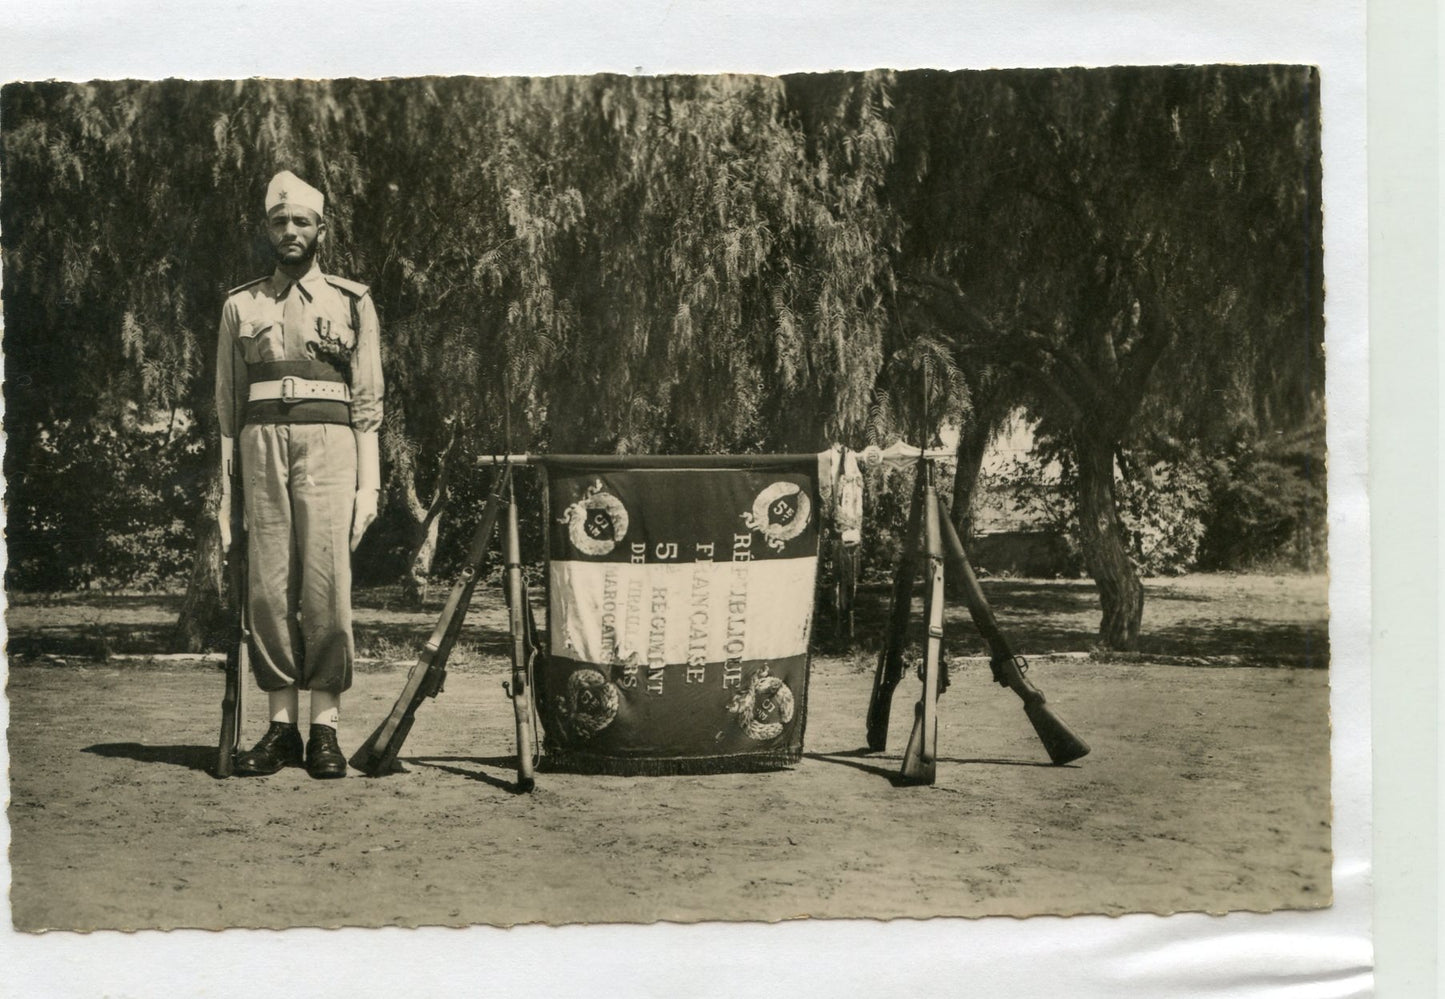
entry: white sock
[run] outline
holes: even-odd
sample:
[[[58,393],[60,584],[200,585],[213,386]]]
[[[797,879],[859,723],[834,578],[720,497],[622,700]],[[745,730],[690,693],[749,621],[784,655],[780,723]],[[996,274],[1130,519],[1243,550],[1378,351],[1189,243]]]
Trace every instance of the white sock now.
[[[295,724],[299,713],[299,698],[297,688],[293,685],[278,690],[268,691],[268,701],[271,721],[288,724]]]
[[[313,690],[310,695],[310,705],[311,723],[325,725],[335,729],[339,728],[339,711],[340,695],[322,691]]]

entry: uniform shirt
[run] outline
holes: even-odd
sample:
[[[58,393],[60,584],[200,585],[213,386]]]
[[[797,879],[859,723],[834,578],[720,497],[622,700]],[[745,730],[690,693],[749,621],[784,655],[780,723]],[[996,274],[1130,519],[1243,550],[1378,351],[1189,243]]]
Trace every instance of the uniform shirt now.
[[[329,362],[342,371],[351,393],[350,418],[353,429],[368,432],[377,430],[382,419],[383,391],[377,314],[366,285],[323,274],[313,261],[310,271],[294,282],[278,269],[272,275],[234,289],[225,302],[218,333],[216,403],[222,436],[235,437],[243,424],[248,393],[247,365],[271,361],[311,360]]]

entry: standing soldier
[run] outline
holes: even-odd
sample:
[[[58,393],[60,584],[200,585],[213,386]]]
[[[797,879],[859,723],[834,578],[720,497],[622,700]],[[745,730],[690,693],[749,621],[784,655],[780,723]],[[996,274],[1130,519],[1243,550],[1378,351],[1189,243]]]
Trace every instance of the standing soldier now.
[[[337,741],[340,696],[352,683],[353,657],[350,555],[377,514],[379,487],[378,427],[382,417],[383,392],[377,315],[366,286],[322,273],[314,259],[327,234],[322,193],[285,170],[273,178],[265,195],[265,224],[277,263],[274,272],[230,292],[219,327],[216,397],[221,434],[223,496],[220,522],[223,550],[230,547],[231,472],[238,461],[248,533],[248,598],[252,666],[259,685],[268,695],[271,724],[262,738],[234,762],[238,774],[265,775],[303,762],[303,746],[298,726],[299,690],[309,690],[310,726],[303,764],[313,778],[343,778],[347,765]]]

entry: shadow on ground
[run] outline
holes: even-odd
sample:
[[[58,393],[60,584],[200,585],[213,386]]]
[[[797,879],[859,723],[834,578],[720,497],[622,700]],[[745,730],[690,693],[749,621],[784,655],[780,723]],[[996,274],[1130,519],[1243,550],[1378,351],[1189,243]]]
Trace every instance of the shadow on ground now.
[[[1246,665],[1326,668],[1329,661],[1328,625],[1323,596],[1301,598],[1298,589],[1276,593],[1254,584],[1254,591],[1236,593],[1228,580],[1207,591],[1171,582],[1149,582],[1139,650],[1111,661],[1168,657],[1182,665]],[[16,595],[6,615],[9,632],[8,655],[23,658],[51,656],[101,661],[112,655],[158,655],[177,651],[169,647],[172,626],[180,606],[180,595],[110,595],[89,593],[58,595]],[[1091,653],[1097,643],[1098,594],[1091,580],[984,580],[983,589],[1006,635],[1024,656],[1056,652]],[[355,633],[359,656],[393,662],[413,662],[436,623],[447,588],[436,586],[421,609],[402,602],[393,587],[358,591]],[[817,654],[871,657],[882,644],[890,596],[888,586],[870,585],[859,589],[853,644],[837,639],[822,605],[813,635]],[[482,658],[505,657],[510,648],[499,598],[491,589],[476,593],[451,662],[466,667]],[[955,656],[987,653],[961,601],[950,597],[946,631],[949,649]],[[916,599],[912,625],[921,629],[921,601]],[[1271,613],[1277,600],[1290,611]]]
[[[901,759],[876,754],[866,748],[851,751],[807,752],[802,754],[805,759],[852,768],[887,780],[896,785],[907,784],[900,776]],[[939,756],[936,762],[952,765],[984,765],[994,767],[1036,767],[1060,769],[1048,761],[1038,761],[992,758],[957,758]],[[1065,764],[1062,769],[1077,769],[1076,764]]]
[[[1216,665],[1284,666],[1304,668],[1327,668],[1329,663],[1328,621],[1324,614],[1299,621],[1272,621],[1242,616],[1226,616],[1230,610],[1215,596],[1189,591],[1167,584],[1151,584],[1146,594],[1145,613],[1138,651],[1111,659],[1149,661],[1150,656],[1181,660],[1215,660]],[[1091,581],[987,580],[981,585],[1003,631],[1024,656],[1063,652],[1087,653],[1096,650],[1099,613],[1098,592]],[[882,645],[890,596],[886,588],[874,587],[859,591],[854,635],[865,648],[876,650]],[[985,655],[988,649],[974,628],[962,600],[949,598],[946,639],[956,655]],[[825,633],[814,637],[831,654],[843,654],[843,645]],[[921,607],[916,598],[912,626],[921,629]]]
[[[515,773],[515,757],[499,757],[487,758],[447,756],[443,757],[406,757],[401,760],[402,764],[432,769],[479,782],[500,789],[519,794],[521,790],[515,782],[506,780],[487,772],[478,767],[510,769]]]
[[[108,758],[120,758],[148,764],[158,763],[185,767],[192,770],[209,772],[215,763],[217,751],[216,746],[182,745],[151,745],[129,742],[99,744],[85,747],[82,752]]]

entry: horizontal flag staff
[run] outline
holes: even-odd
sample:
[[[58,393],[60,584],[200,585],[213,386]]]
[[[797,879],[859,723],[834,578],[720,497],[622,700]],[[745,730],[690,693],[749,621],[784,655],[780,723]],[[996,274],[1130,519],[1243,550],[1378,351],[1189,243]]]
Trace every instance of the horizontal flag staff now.
[[[503,464],[520,465],[532,465],[558,468],[577,467],[596,467],[630,469],[776,467],[816,460],[817,455],[810,453],[784,454],[638,455],[534,454],[526,453],[479,457],[478,464],[489,467]]]
[[[520,453],[503,455],[483,455],[476,460],[480,466],[539,466],[559,468],[677,469],[742,468],[767,468],[794,465],[819,458],[817,453],[660,455],[654,454],[605,455]],[[899,443],[884,449],[873,446],[856,452],[860,464],[865,467],[875,467],[882,464],[895,465],[919,460],[919,448]],[[945,448],[922,451],[922,457],[931,460],[952,460],[955,452]]]

